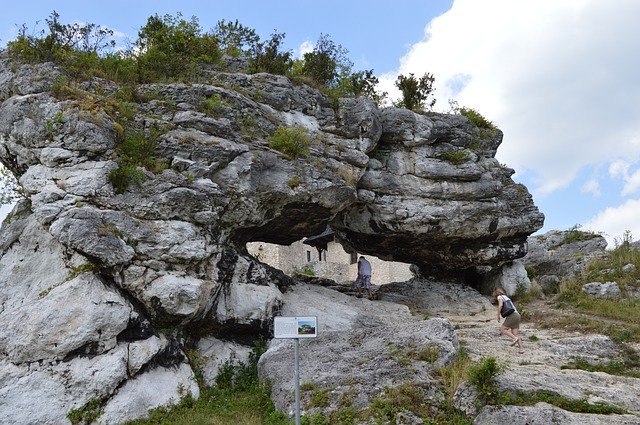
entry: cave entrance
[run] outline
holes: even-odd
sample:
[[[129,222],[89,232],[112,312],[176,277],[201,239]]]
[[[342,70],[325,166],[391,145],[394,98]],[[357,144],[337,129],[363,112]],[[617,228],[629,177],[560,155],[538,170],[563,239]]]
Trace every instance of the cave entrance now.
[[[325,230],[319,234],[310,236],[297,241],[289,245],[281,245],[265,242],[248,242],[246,246],[249,253],[258,260],[282,271],[289,275],[300,274],[330,279],[340,284],[352,284],[357,276],[357,260],[361,254],[355,251],[345,249],[339,241],[331,227],[327,226]],[[410,270],[410,264],[383,260],[371,255],[363,255],[371,262],[373,271],[371,280],[372,284],[378,286],[393,282],[402,282],[410,279],[414,276]]]

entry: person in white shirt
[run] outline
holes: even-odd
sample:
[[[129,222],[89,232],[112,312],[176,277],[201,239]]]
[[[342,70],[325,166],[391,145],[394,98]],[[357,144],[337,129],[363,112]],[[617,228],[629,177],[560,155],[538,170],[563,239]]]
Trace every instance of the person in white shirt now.
[[[509,336],[512,340],[511,346],[518,346],[519,353],[523,353],[522,339],[519,336],[519,326],[521,321],[521,317],[511,299],[505,295],[504,289],[499,287],[494,289],[492,295],[497,302],[497,321],[500,322],[503,316],[505,319],[501,326],[500,330],[502,334]]]

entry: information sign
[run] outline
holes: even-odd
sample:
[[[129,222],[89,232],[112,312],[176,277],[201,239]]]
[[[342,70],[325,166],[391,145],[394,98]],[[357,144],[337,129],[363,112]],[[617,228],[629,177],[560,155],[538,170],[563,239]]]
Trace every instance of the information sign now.
[[[274,338],[312,338],[317,337],[317,317],[313,316],[301,317],[286,317],[278,316],[274,318]]]

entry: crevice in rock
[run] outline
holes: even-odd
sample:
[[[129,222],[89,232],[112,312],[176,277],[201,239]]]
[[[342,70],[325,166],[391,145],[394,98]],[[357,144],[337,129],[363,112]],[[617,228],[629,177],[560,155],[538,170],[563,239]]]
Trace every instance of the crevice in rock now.
[[[184,362],[186,358],[184,354],[182,346],[176,337],[168,337],[168,341],[165,348],[154,355],[147,363],[143,365],[137,373],[137,375],[141,374],[158,367],[165,367],[163,368],[175,367],[179,364]]]

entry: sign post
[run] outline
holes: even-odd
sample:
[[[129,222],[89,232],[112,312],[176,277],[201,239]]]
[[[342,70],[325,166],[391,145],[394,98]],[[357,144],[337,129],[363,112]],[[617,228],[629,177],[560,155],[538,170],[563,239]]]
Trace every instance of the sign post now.
[[[295,385],[295,424],[300,425],[300,393],[299,370],[299,338],[315,338],[317,335],[317,319],[315,316],[299,317],[285,317],[279,316],[274,318],[274,338],[290,339],[294,339]]]

